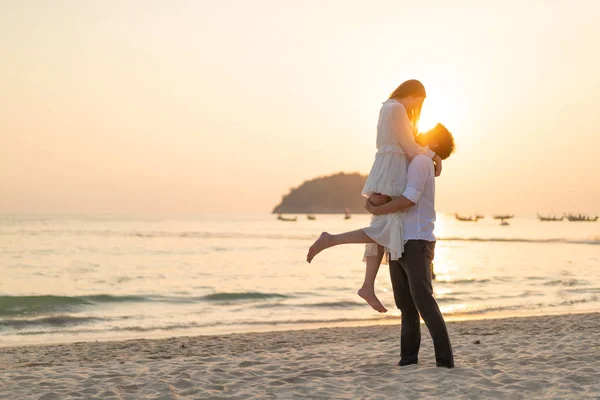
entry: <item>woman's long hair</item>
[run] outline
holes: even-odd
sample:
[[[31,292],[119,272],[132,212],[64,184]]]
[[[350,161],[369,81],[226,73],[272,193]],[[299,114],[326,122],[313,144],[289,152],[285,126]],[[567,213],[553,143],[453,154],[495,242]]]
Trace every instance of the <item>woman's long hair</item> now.
[[[426,97],[426,93],[424,85],[420,81],[412,79],[404,82],[393,91],[389,97],[389,99],[400,99],[411,96],[414,97]],[[418,132],[418,125],[421,113],[422,103],[417,106],[407,110],[408,116],[412,123],[415,136]]]

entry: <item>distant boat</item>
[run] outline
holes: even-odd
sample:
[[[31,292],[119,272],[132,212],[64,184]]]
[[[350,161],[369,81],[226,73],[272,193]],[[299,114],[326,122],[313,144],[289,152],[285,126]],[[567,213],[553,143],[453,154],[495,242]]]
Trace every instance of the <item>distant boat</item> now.
[[[562,221],[564,218],[564,216],[560,217],[561,218],[554,216],[543,216],[539,214],[537,214],[538,219],[541,221]]]
[[[513,215],[493,215],[493,218],[496,219],[503,220],[507,219],[511,219],[515,216]]]
[[[515,216],[513,215],[493,215],[493,218],[501,221],[500,225],[503,226],[507,226],[510,224],[505,220],[507,219],[511,219]]]
[[[478,216],[463,217],[457,214],[455,214],[455,218],[459,221],[472,222],[477,222],[478,218],[479,220]]]
[[[297,216],[295,217],[285,217],[280,214],[281,215],[278,215],[277,219],[283,221],[289,222],[293,222],[297,221]]]
[[[310,215],[307,215],[307,219],[310,220],[316,220],[316,216],[312,215],[308,214]]]
[[[569,221],[574,222],[594,222],[598,220],[598,216],[593,217],[593,218],[587,215],[581,214],[576,214],[578,215],[572,214],[565,214],[565,215]]]

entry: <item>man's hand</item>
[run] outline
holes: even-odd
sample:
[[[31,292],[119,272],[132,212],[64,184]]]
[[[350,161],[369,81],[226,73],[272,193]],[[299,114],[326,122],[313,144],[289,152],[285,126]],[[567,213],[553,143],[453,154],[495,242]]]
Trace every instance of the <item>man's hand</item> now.
[[[378,215],[377,207],[381,205],[385,204],[391,201],[393,199],[389,196],[380,194],[374,194],[366,201],[365,206],[368,212],[374,215]]]
[[[372,205],[377,206],[387,203],[393,199],[389,196],[380,194],[375,194],[370,197],[368,201],[370,201]]]
[[[404,211],[409,208],[416,204],[404,196],[401,196],[391,201],[385,201],[387,203],[376,206],[371,202],[368,199],[365,204],[365,209],[370,213],[374,215],[383,215],[398,212]],[[389,197],[388,195],[383,197]]]
[[[377,215],[377,210],[376,212],[377,207],[372,204],[369,200],[366,200],[365,204],[365,208],[369,213],[373,215]]]
[[[433,158],[435,169],[435,176],[438,177],[441,175],[442,169],[442,162],[441,158],[437,155]]]

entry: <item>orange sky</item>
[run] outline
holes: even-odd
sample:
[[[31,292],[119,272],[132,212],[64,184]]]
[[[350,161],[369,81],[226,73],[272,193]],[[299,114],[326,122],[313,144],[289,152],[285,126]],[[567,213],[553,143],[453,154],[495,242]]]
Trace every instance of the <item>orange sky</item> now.
[[[429,95],[424,105],[423,128],[439,120],[454,132],[459,150],[445,164],[444,174],[438,181],[438,210],[452,212],[600,212],[600,51],[600,1],[535,1],[375,1],[164,1],[12,1],[0,2],[0,140],[0,213],[142,213],[269,212],[288,189],[316,176],[342,171],[368,173],[374,156],[378,106],[401,81],[412,78],[423,80]]]

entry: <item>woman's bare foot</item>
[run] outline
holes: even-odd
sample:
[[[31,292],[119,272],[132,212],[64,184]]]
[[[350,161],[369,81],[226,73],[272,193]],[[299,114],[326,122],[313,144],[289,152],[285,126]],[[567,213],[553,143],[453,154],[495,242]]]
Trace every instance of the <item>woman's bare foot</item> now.
[[[382,304],[376,296],[374,292],[372,290],[368,290],[364,288],[360,288],[358,292],[358,295],[362,298],[375,310],[381,313],[383,313],[387,312],[387,310]]]
[[[324,231],[317,240],[313,244],[309,249],[306,259],[309,264],[315,256],[323,250],[327,248],[332,246],[332,235]]]

